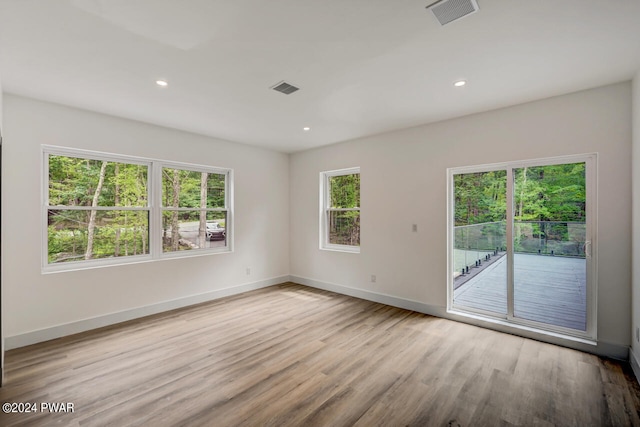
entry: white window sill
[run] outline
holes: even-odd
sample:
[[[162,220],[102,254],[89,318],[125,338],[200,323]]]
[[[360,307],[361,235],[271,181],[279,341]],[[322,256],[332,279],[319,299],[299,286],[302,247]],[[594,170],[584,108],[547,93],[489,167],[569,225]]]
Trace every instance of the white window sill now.
[[[330,251],[334,252],[355,253],[360,253],[360,247],[358,246],[335,245],[329,245],[331,246],[326,246],[320,247],[320,250]]]

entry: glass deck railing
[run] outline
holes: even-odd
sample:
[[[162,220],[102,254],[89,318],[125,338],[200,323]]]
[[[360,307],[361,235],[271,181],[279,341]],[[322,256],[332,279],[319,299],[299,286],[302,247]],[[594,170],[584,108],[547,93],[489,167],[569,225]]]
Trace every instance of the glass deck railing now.
[[[552,256],[585,257],[584,251],[586,231],[586,224],[577,222],[539,221],[515,221],[514,226],[514,253],[545,255]],[[472,268],[481,266],[494,257],[503,255],[506,250],[506,231],[507,223],[503,221],[454,227],[454,277],[468,273]]]
[[[463,274],[463,272],[468,273],[471,268],[481,265],[482,262],[502,253],[506,250],[506,221],[492,222],[463,226],[458,226],[454,228],[454,277]]]
[[[541,221],[523,221],[514,223],[514,252],[545,255],[577,257],[584,258],[585,254],[584,250],[586,233],[586,224],[577,222]]]

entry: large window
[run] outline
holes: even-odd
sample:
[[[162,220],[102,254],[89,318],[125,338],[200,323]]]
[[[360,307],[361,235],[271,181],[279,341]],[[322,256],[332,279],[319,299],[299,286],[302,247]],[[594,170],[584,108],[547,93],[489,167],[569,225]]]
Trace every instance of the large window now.
[[[449,169],[449,311],[486,317],[529,328],[589,339],[596,339],[596,277],[595,273],[596,239],[596,154]]]
[[[48,271],[70,270],[108,264],[118,264],[167,257],[184,256],[230,250],[231,198],[230,184],[231,170],[222,169],[45,146],[43,150],[45,171],[44,176],[43,206],[44,238],[47,243],[43,255],[43,270]]]
[[[360,248],[360,168],[351,168],[340,170],[324,172],[320,174],[321,187],[320,191],[321,197],[321,235],[320,240],[322,249],[340,250],[354,252],[359,252]]]

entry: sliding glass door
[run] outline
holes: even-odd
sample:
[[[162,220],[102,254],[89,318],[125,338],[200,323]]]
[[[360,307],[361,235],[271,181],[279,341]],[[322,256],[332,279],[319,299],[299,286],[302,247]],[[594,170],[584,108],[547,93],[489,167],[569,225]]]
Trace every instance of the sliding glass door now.
[[[449,169],[449,310],[492,318],[541,330],[588,338],[595,338],[595,276],[593,272],[595,217],[595,154],[559,158]]]

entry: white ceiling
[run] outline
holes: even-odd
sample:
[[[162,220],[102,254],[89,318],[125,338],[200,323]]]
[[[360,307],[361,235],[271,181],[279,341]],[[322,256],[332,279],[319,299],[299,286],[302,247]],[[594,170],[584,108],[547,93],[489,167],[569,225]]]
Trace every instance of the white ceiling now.
[[[373,134],[446,119],[630,79],[640,68],[640,0],[477,0],[481,11],[442,27],[425,7],[435,0],[0,0],[0,74],[4,91],[285,152],[293,152]],[[269,89],[283,79],[302,89],[288,96]],[[466,78],[468,86],[454,89],[453,81]],[[154,84],[157,79],[166,79],[170,85],[163,89]]]

